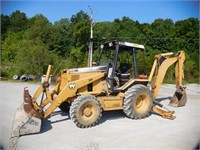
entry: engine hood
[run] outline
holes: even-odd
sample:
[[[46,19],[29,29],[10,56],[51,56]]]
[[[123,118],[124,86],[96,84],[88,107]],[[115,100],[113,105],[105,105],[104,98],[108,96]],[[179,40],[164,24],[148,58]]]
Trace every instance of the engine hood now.
[[[105,66],[97,66],[93,67],[89,67],[81,68],[77,68],[69,69],[69,73],[73,73],[71,74],[78,73],[82,73],[93,72],[97,72],[106,71],[107,69],[107,67]]]

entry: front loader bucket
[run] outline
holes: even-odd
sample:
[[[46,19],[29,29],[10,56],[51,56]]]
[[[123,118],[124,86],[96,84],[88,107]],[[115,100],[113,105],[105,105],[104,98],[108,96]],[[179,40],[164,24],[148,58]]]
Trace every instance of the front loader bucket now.
[[[37,111],[33,108],[32,102],[32,98],[29,93],[28,90],[24,89],[24,103],[17,109],[13,126],[11,133],[11,137],[18,137],[22,135],[24,135],[36,133],[40,132],[41,126],[41,120],[39,116]]]
[[[42,119],[31,116],[25,112],[23,107],[19,107],[21,108],[18,108],[16,113],[15,118],[13,125],[12,131],[11,133],[11,137],[17,137],[23,135],[31,134],[40,132],[41,126],[41,120]]]
[[[187,101],[187,96],[185,90],[185,88],[181,87],[177,88],[177,89],[174,94],[171,100],[170,101],[169,106],[176,107],[178,107],[185,106],[185,105]]]

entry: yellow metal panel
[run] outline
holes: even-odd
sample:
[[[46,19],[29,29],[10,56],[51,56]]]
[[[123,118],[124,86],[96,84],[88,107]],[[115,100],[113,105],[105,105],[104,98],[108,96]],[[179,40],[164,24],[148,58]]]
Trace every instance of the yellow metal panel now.
[[[137,82],[137,84],[142,83],[148,83],[149,82],[148,79],[131,79],[120,88],[123,90],[125,90],[135,83]]]
[[[71,75],[71,81],[75,81],[79,79],[79,75],[75,74],[76,75]]]
[[[123,98],[115,96],[111,96],[113,97],[98,97],[98,98],[101,103],[102,107],[105,111],[112,110],[119,110],[123,109]]]
[[[160,66],[158,70],[158,73],[156,77],[155,84],[153,91],[153,94],[154,98],[157,97],[158,93],[159,93],[160,87],[162,83],[166,73],[167,69],[173,64],[177,61],[177,57],[173,58],[166,58],[166,59]]]
[[[157,59],[155,59],[153,65],[148,79],[150,83],[152,80],[152,78],[155,71],[156,66],[158,62],[157,63]]]
[[[85,86],[83,87],[79,89],[78,89],[77,93],[82,93],[89,92],[87,90],[87,86]]]
[[[124,98],[125,94],[124,92],[120,92],[117,96],[120,96],[118,97]]]
[[[47,108],[44,114],[44,118],[45,118],[51,114],[63,101],[67,101],[72,100],[70,99],[77,96],[77,90],[97,80],[102,79],[105,75],[105,73],[100,73],[102,72],[98,73],[97,73],[91,76],[80,79],[76,81],[74,81],[67,83],[65,87],[62,89],[60,89],[61,91],[58,95],[56,99],[53,102],[51,106]]]

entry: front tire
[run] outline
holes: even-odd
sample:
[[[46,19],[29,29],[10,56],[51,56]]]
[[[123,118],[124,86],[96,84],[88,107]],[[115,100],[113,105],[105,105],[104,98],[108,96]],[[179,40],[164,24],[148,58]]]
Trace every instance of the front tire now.
[[[77,126],[81,128],[85,128],[90,127],[96,124],[99,120],[102,115],[101,105],[97,98],[91,95],[83,95],[81,96],[80,96],[73,101],[70,108],[70,116],[73,121],[76,125]]]
[[[124,112],[126,115],[128,117],[132,119],[141,119],[146,117],[149,116],[149,112],[150,112],[153,105],[153,97],[152,93],[147,86],[141,85],[143,84],[139,84],[131,87],[125,92],[124,107]]]

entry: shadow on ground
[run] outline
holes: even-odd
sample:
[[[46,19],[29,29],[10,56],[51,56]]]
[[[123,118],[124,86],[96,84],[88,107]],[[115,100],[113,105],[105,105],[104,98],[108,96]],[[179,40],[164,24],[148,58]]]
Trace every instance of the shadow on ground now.
[[[52,129],[52,124],[54,123],[58,123],[64,121],[70,120],[69,112],[57,111],[56,111],[52,113],[49,118],[48,118],[44,120],[43,121],[41,129],[41,133],[47,132],[48,131]],[[119,119],[127,117],[126,116],[123,111],[124,110],[115,110],[113,111],[104,111],[102,112],[102,116],[97,124],[98,125],[99,125],[106,122],[108,120],[114,120]],[[63,119],[52,121],[51,122],[50,117],[56,116],[59,115],[60,115],[64,117]],[[166,100],[169,100],[173,97],[164,97],[162,98],[156,98],[155,100],[159,102]],[[151,111],[150,114],[150,115],[154,114],[155,115],[159,115],[157,114],[156,114]]]
[[[114,120],[124,118],[126,117],[123,111],[124,110],[114,110],[112,111],[103,111],[102,113],[102,117],[101,118],[97,124],[98,125],[99,125],[107,121],[108,120]]]
[[[52,124],[54,123],[58,123],[64,121],[70,120],[70,117],[68,112],[56,111],[51,114],[51,117],[58,115],[64,116],[65,118],[58,120],[52,121],[51,122],[50,117],[44,120],[43,119],[41,130],[40,134],[41,133],[47,132],[52,129]],[[123,114],[123,110],[117,110],[115,111],[104,111],[102,112],[102,116],[97,124],[98,125],[99,125],[107,121],[108,120],[112,120],[124,118],[126,117],[124,113]]]
[[[50,115],[51,116],[46,119],[42,121],[42,123],[41,132],[39,133],[43,133],[48,131],[52,129],[52,125],[53,123],[57,123],[71,119],[69,117],[69,113],[64,112],[60,111],[56,111],[54,112]],[[56,116],[59,115],[66,117],[65,118],[58,120],[52,121],[51,122],[50,117]]]
[[[154,99],[159,102],[160,102],[164,100],[171,100],[172,97],[170,96],[168,97],[158,98]]]

